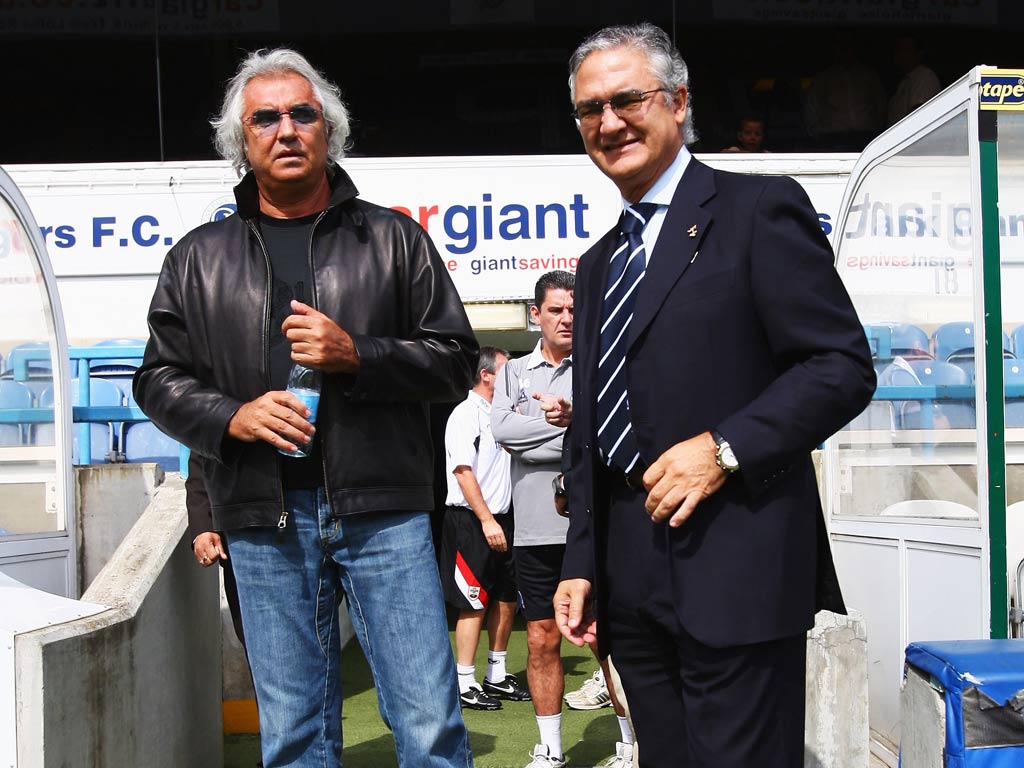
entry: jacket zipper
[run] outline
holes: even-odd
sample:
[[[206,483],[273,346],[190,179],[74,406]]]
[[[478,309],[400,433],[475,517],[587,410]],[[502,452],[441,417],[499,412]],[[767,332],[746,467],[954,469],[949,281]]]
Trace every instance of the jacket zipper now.
[[[319,311],[315,272],[313,260],[313,243],[317,226],[326,215],[329,209],[325,209],[314,221],[311,230],[308,254],[308,264],[310,273],[311,293],[311,299],[313,303],[313,307]],[[325,494],[329,508],[331,503],[328,491],[326,460],[326,445],[323,439],[321,439],[321,467],[323,475],[324,484],[323,484]],[[322,376],[322,386],[325,384]]]
[[[267,250],[258,229],[251,221],[246,221],[249,227],[255,236],[265,259],[268,289],[266,293],[264,313],[264,323],[262,341],[262,348],[264,356],[264,363],[265,385],[268,392],[270,387],[269,374],[269,346],[268,342],[270,321],[272,282],[272,268]],[[283,490],[280,480],[277,487],[279,504],[281,509],[281,513],[277,525],[278,530],[284,530],[287,522],[288,512],[283,500]]]

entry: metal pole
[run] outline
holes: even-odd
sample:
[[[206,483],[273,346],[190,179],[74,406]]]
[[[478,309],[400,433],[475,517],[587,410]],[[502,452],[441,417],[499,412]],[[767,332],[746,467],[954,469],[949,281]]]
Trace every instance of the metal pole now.
[[[159,154],[159,158],[162,163],[165,159],[163,123],[161,74],[160,61],[159,7],[159,3],[154,3],[154,44],[156,87],[158,118]]]
[[[980,111],[979,118],[983,261],[983,298],[985,314],[984,338],[985,342],[986,382],[985,403],[988,431],[987,437],[989,480],[988,498],[989,508],[990,638],[1007,638],[1007,620],[1008,590],[1007,583],[1005,453],[1002,329],[1001,267],[998,208],[998,111]]]

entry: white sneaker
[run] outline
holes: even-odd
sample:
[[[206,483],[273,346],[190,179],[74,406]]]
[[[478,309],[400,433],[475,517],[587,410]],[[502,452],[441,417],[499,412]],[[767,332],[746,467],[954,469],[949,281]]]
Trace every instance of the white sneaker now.
[[[634,768],[633,745],[620,742],[616,742],[616,754],[598,763],[594,768]]]
[[[599,709],[611,705],[611,697],[601,671],[597,670],[590,679],[589,677],[578,690],[567,694],[563,697],[568,707],[575,710],[590,710]]]
[[[530,753],[531,761],[525,768],[563,768],[567,765],[564,757],[555,757],[550,755],[549,748],[545,745],[536,745]]]
[[[602,672],[600,668],[587,678],[577,690],[565,693],[562,698],[567,701],[573,698],[577,698],[605,685]]]

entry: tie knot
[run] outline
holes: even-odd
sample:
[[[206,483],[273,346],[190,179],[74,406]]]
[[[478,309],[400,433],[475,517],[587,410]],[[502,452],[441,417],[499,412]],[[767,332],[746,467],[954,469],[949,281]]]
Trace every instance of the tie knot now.
[[[625,208],[622,226],[622,231],[627,234],[633,234],[641,232],[653,214],[657,209],[657,204],[653,203],[639,203]]]

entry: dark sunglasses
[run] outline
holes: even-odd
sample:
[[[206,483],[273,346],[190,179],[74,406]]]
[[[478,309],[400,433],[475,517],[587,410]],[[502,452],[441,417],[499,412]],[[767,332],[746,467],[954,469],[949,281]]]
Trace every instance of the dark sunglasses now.
[[[604,112],[605,105],[610,106],[613,112],[620,117],[636,112],[652,94],[667,90],[663,88],[644,91],[634,90],[623,91],[615,94],[608,99],[603,101],[597,99],[580,102],[570,114],[579,123],[594,123],[599,121]]]
[[[282,112],[269,108],[257,110],[245,120],[255,127],[261,129],[266,129],[277,126],[283,116],[287,115],[295,123],[301,125],[311,125],[317,122],[321,113],[316,107],[309,105],[298,105]]]

